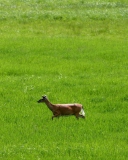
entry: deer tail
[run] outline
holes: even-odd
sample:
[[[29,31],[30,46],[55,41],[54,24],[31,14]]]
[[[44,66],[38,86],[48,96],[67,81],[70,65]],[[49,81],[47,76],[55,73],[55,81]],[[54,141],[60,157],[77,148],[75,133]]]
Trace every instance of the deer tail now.
[[[82,107],[80,113],[81,115],[85,117],[85,112],[83,106]]]

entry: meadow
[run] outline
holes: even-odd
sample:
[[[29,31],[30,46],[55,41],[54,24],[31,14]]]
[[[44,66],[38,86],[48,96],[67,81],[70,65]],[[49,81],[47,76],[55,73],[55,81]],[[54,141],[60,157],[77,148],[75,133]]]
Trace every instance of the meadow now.
[[[24,159],[29,160],[106,160],[124,160],[128,159],[128,4],[127,0],[100,0],[96,1],[92,0],[88,1],[78,0],[21,0],[0,0],[0,100],[0,160],[20,160]],[[79,103],[83,104],[86,115],[86,119],[82,119],[76,120],[75,116],[67,117],[61,117],[51,121],[52,113],[45,104],[37,104],[42,95],[47,95],[49,99],[52,103]]]

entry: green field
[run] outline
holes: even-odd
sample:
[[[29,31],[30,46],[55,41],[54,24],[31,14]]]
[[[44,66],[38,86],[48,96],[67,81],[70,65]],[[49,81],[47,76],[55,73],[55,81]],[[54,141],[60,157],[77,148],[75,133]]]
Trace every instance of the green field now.
[[[0,0],[0,100],[0,159],[3,160],[67,160],[124,160],[128,159],[128,0],[87,0],[89,1],[79,0]],[[44,94],[48,96],[49,100],[53,103],[79,103],[83,104],[86,114],[86,119],[81,119],[77,120],[74,116],[56,118],[52,121],[52,113],[45,104],[38,104],[37,102]]]

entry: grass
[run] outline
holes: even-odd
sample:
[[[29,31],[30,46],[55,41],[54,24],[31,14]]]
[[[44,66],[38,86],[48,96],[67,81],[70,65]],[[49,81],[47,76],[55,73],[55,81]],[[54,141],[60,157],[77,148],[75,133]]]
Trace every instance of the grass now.
[[[128,48],[128,4],[126,0],[119,1],[115,0],[111,1],[105,0],[96,2],[92,0],[87,2],[75,0],[66,1],[41,1],[37,0],[21,1],[6,1],[2,0],[0,3],[1,12],[0,17],[1,22],[0,29],[1,42],[0,45],[0,98],[1,96],[0,107],[1,119],[0,123],[1,128],[0,133],[1,137],[0,142],[0,158],[9,160],[26,159],[38,159],[57,160],[66,159],[70,160],[75,159],[99,160],[100,159],[123,160],[127,159],[128,151],[127,145],[128,141],[127,135],[128,131],[128,90],[127,92],[128,84],[127,80],[128,72],[128,56],[127,52]],[[78,102],[83,104],[86,114],[86,120],[81,119],[78,121],[73,117],[61,117],[58,119],[51,120],[52,114],[44,104],[38,104],[37,101],[45,93],[53,103],[71,103]]]

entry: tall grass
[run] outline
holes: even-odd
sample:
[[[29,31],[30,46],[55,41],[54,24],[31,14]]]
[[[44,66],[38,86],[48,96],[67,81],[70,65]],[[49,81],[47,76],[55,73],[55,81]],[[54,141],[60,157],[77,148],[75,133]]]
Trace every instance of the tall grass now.
[[[128,48],[127,23],[127,1],[114,1],[110,2],[106,0],[97,2],[91,1],[87,2],[74,0],[68,1],[39,1],[34,0],[24,1],[1,1],[1,18],[0,34],[1,38],[0,49],[0,93],[1,99],[0,103],[1,121],[0,158],[13,160],[22,159],[84,159],[91,160],[108,159],[123,160],[127,159],[128,141],[127,135],[128,129],[128,106],[128,84],[127,79],[128,71],[128,56],[127,52]],[[42,94],[46,94],[52,103],[73,103],[77,102],[83,104],[86,114],[86,120],[81,119],[78,121],[73,117],[61,117],[58,119],[51,120],[52,114],[44,104],[38,104],[37,101]]]

